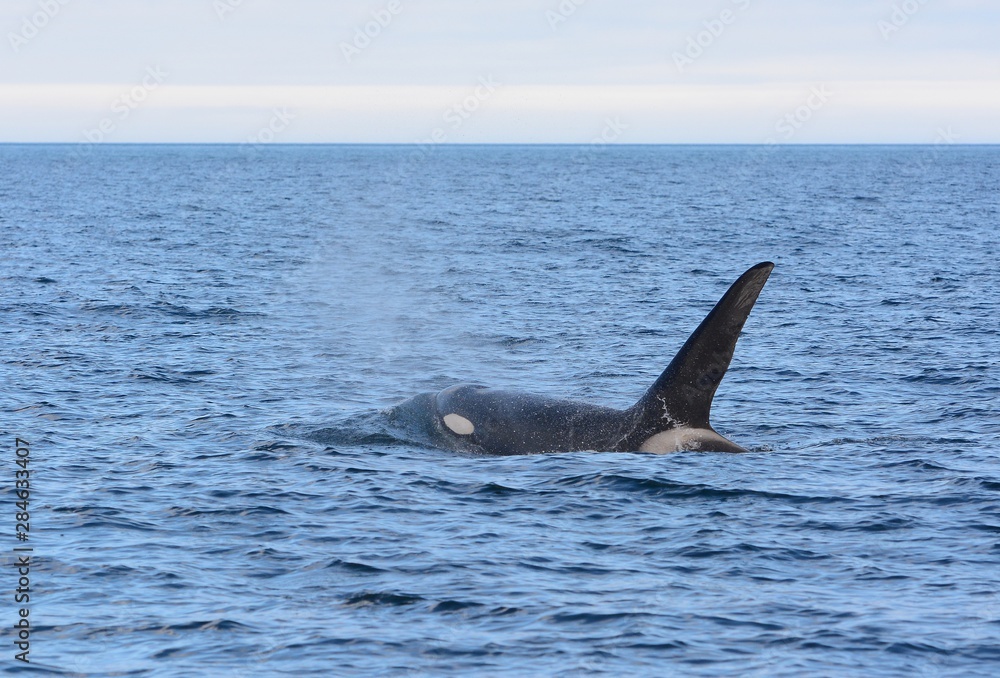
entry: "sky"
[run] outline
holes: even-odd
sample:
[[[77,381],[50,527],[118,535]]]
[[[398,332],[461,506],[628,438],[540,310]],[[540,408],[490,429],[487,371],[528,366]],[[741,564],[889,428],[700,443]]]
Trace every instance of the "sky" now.
[[[989,0],[714,0],[699,2],[658,0],[2,0],[0,14],[0,142],[419,143],[1000,143],[1000,2]]]

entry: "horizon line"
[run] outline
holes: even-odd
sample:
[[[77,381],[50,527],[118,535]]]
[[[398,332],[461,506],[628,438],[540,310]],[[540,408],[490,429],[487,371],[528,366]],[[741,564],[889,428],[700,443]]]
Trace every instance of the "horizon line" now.
[[[89,147],[160,146],[252,146],[257,149],[270,147],[333,146],[382,146],[431,148],[440,147],[507,146],[552,146],[609,148],[614,147],[721,146],[742,146],[751,147],[768,146],[787,147],[894,146],[964,147],[1000,146],[1000,142],[792,142],[785,143],[779,142],[611,142],[604,143],[586,142],[445,142],[437,143],[415,142],[272,142],[266,143],[232,142],[136,141],[124,142],[104,141],[100,142],[74,141],[47,142],[41,141],[0,141],[0,146],[85,146]]]

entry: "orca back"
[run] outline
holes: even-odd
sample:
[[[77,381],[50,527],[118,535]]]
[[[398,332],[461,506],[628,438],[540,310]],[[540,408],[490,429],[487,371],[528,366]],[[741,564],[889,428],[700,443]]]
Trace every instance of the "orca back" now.
[[[729,366],[741,331],[756,301],[774,266],[772,262],[763,262],[749,269],[733,284],[684,344],[664,371],[631,410],[635,427],[620,443],[619,448],[637,450],[656,433],[676,428],[703,429],[714,432],[710,424],[710,410],[715,393]],[[740,446],[730,443],[736,449],[723,451],[745,451]]]

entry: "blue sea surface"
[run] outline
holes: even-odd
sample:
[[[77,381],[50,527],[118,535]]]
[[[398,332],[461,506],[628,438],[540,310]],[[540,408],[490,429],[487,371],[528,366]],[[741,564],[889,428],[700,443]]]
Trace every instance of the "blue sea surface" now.
[[[30,667],[56,676],[591,676],[997,676],[1000,664],[1000,147],[398,146],[55,146],[0,146],[0,453],[7,565],[16,546],[32,547]],[[410,396],[466,381],[619,407],[632,406],[739,273],[765,259],[776,262],[714,401],[713,425],[751,453],[618,454],[589,452],[502,457],[471,456],[424,447],[395,434],[383,411]],[[30,538],[15,540],[15,436],[30,441]],[[6,674],[29,669],[14,658],[16,568],[4,567],[0,646]]]

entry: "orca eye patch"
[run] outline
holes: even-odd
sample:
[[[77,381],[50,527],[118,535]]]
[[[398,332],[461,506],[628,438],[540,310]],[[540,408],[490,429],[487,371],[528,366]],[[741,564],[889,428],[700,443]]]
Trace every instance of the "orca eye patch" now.
[[[475,428],[471,421],[457,414],[451,413],[443,417],[444,424],[453,432],[459,435],[470,435],[474,432]]]

